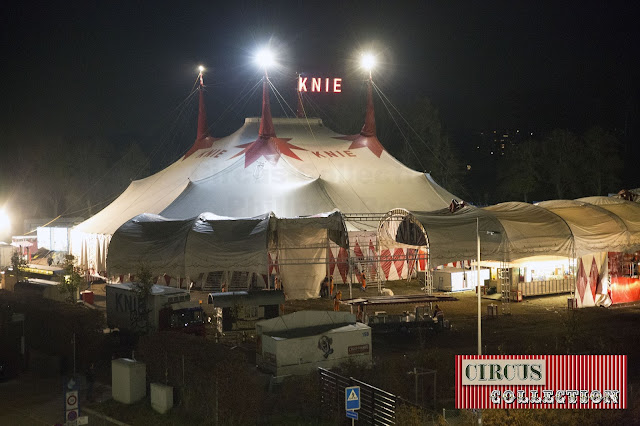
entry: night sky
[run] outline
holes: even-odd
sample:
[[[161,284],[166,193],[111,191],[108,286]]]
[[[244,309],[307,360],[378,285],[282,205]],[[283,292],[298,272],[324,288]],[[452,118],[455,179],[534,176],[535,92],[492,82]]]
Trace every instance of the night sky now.
[[[439,108],[445,125],[460,145],[471,132],[484,129],[520,127],[542,131],[561,127],[580,132],[595,123],[627,135],[627,149],[638,150],[631,138],[638,138],[638,25],[634,2],[581,1],[577,2],[401,2],[379,1],[355,2],[249,2],[142,2],[124,1],[35,3],[23,1],[1,3],[2,67],[0,135],[28,133],[101,136],[134,135],[143,141],[167,128],[178,105],[191,92],[199,63],[205,65],[211,124],[218,112],[233,102],[247,83],[257,83],[260,73],[251,59],[256,49],[270,40],[284,68],[271,77],[277,86],[284,89],[296,71],[344,77],[345,86],[362,79],[353,62],[362,48],[374,47],[384,63],[373,75],[377,83],[398,104],[411,97],[428,95]],[[259,102],[248,102],[245,111],[237,108],[213,135],[223,137],[224,123],[239,126],[243,115],[258,115]],[[1,149],[8,138],[0,137]]]

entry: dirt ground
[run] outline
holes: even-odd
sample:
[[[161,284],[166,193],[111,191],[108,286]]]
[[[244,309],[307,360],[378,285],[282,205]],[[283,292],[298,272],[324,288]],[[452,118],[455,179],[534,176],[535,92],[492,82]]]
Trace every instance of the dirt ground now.
[[[482,298],[482,344],[483,354],[518,355],[523,354],[620,354],[628,355],[629,410],[622,414],[624,419],[640,419],[640,399],[633,394],[633,389],[640,389],[640,369],[636,360],[640,358],[640,303],[606,308],[567,309],[567,294],[526,299],[519,303],[512,303],[504,313],[500,301]],[[457,301],[439,303],[452,328],[439,333],[430,332],[425,336],[373,335],[373,350],[374,368],[363,379],[374,385],[413,401],[413,387],[406,379],[392,380],[390,369],[403,376],[415,367],[433,369],[438,371],[437,409],[454,409],[454,355],[477,353],[477,297],[475,292],[450,293]],[[285,313],[303,310],[333,310],[333,301],[326,299],[286,300]],[[385,284],[395,295],[420,293],[420,284],[416,282],[398,281]],[[386,305],[381,309],[390,314],[415,311],[413,305]],[[94,285],[96,306],[104,308],[104,285]],[[494,318],[487,315],[488,304],[498,304],[498,315]],[[191,300],[202,300],[206,311],[206,293],[194,291]],[[348,286],[340,284],[344,300],[349,298]],[[367,295],[377,295],[377,288],[373,285],[367,289]],[[361,297],[362,293],[354,286],[353,297]],[[349,310],[348,306],[342,305],[342,310]],[[607,418],[598,417],[598,422]]]
[[[640,355],[640,334],[637,330],[640,323],[640,303],[606,308],[588,308],[572,310],[567,310],[567,294],[553,296],[526,298],[521,303],[513,303],[504,311],[502,302],[482,297],[482,345],[484,354],[563,354],[572,353],[605,354],[627,354],[631,360]],[[446,293],[456,297],[457,301],[439,303],[451,325],[451,330],[437,335],[438,347],[458,350],[460,354],[477,354],[477,297],[475,292]],[[301,310],[333,310],[333,300],[316,298],[307,300],[286,300],[285,314]],[[391,289],[396,295],[421,293],[420,283],[403,281],[387,282],[385,287]],[[94,293],[96,308],[106,309],[105,284],[94,284],[91,289]],[[386,305],[375,310],[384,310],[390,314],[415,311],[413,305]],[[201,300],[205,311],[209,311],[206,292],[192,291],[191,300]],[[636,368],[629,362],[629,380],[640,381],[640,369]],[[498,317],[487,316],[487,307],[490,303],[498,306]],[[349,289],[347,285],[339,285],[344,300],[349,299]],[[365,295],[377,296],[377,288],[371,285]],[[394,348],[374,347],[374,351],[393,352]],[[364,294],[354,286],[353,297],[360,297]],[[349,310],[349,306],[342,305],[340,310]],[[414,344],[409,342],[409,348]]]

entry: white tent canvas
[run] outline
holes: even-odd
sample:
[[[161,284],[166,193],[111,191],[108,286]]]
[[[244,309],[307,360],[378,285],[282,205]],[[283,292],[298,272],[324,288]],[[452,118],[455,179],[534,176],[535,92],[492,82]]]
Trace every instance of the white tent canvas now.
[[[284,287],[287,297],[294,299],[312,298],[319,295],[320,283],[325,274],[325,257],[327,245],[330,241],[342,247],[347,247],[348,241],[346,227],[339,211],[306,217],[278,218],[271,213],[251,218],[231,218],[205,213],[189,219],[168,219],[158,215],[142,214],[126,222],[113,235],[107,261],[108,274],[112,276],[134,274],[143,267],[155,276],[168,275],[193,279],[214,272],[243,272],[261,277],[261,282],[255,282],[258,287],[266,287],[268,282],[270,251],[279,253],[279,278]]]
[[[298,217],[336,209],[344,213],[382,213],[399,206],[412,210],[428,211],[446,207],[454,196],[434,182],[429,175],[409,169],[388,153],[376,138],[371,98],[365,126],[359,135],[340,135],[327,128],[319,118],[271,118],[266,81],[263,90],[263,118],[246,118],[244,125],[231,135],[214,141],[199,127],[198,140],[187,154],[165,169],[144,179],[134,182],[113,202],[102,211],[73,229],[71,251],[85,268],[103,269],[111,236],[123,223],[140,214],[154,214],[173,219],[189,219],[206,212],[229,217],[253,217],[269,211],[280,217]],[[350,230],[363,229],[359,223],[349,223]]]

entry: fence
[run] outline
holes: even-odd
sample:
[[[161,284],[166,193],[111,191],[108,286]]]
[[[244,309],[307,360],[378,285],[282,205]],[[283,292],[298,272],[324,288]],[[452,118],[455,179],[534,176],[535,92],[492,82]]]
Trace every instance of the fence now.
[[[399,424],[396,416],[398,408],[405,406],[420,409],[422,408],[404,399],[378,388],[350,377],[346,377],[326,369],[319,368],[322,404],[324,414],[336,416],[333,418],[341,418],[346,422],[345,387],[360,386],[360,408],[358,412],[358,420],[360,425],[390,425]]]
[[[566,279],[541,281],[525,282],[518,283],[518,288],[522,293],[523,298],[524,297],[546,295],[566,293],[572,292],[575,286],[575,279],[571,278]]]

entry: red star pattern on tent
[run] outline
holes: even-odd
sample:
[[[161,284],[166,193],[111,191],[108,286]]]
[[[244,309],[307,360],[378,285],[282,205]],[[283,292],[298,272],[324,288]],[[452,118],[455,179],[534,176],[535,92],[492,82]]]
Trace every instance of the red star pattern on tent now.
[[[396,248],[393,255],[394,259],[394,265],[398,274],[398,278],[402,277],[402,271],[406,262],[406,258],[404,250],[401,248]]]
[[[376,136],[365,136],[361,134],[354,135],[350,135],[339,137],[334,137],[335,139],[351,141],[352,142],[348,149],[367,148],[375,155],[379,158],[384,150],[384,148]]]
[[[333,250],[329,249],[329,276],[333,276],[334,274],[335,269],[336,265],[336,261],[332,251]]]
[[[581,304],[585,303],[584,302],[584,296],[587,285],[587,278],[582,260],[581,259],[580,263],[577,281],[576,285],[580,299]]]
[[[275,166],[281,156],[284,155],[302,161],[291,149],[306,151],[306,149],[298,147],[287,142],[292,138],[281,138],[273,137],[265,138],[259,137],[256,141],[249,143],[236,146],[238,148],[243,148],[243,150],[230,158],[235,158],[245,153],[245,169],[261,157],[263,157],[270,163]]]
[[[270,276],[274,271],[274,269],[276,273],[279,273],[278,255],[276,253],[275,255],[275,259],[272,258],[271,253],[268,253],[268,272]]]
[[[384,273],[386,279],[388,280],[392,264],[392,256],[390,251],[391,250],[385,249],[381,251],[380,257],[382,269]]]
[[[203,149],[207,149],[212,147],[215,141],[219,140],[221,138],[215,138],[208,136],[200,139],[197,139],[193,146],[187,152],[184,156],[183,160],[189,157],[197,151]]]
[[[594,302],[597,289],[600,285],[600,278],[596,261],[595,257],[593,257],[589,278],[589,285]]]
[[[348,259],[349,255],[346,249],[341,247],[338,253],[338,269],[342,278],[344,284],[347,282],[347,274],[349,266],[348,265]]]

